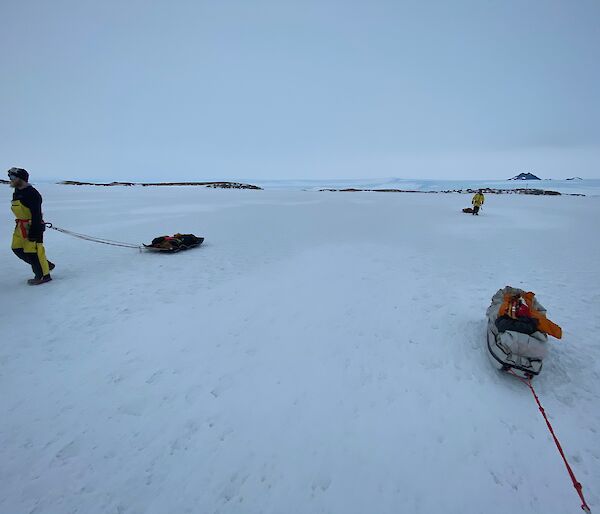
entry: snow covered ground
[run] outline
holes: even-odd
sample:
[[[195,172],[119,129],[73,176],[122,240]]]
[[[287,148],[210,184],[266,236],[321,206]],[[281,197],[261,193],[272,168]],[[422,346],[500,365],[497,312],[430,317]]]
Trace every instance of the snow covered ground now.
[[[481,217],[461,214],[471,196],[280,191],[209,190],[198,188],[103,188],[42,185],[46,219],[61,227],[88,234],[138,243],[166,233],[190,232],[207,237],[201,248],[174,255],[159,255],[88,243],[49,230],[46,236],[47,254],[57,265],[52,284],[28,288],[29,269],[9,251],[13,223],[8,209],[10,189],[0,188],[7,211],[0,221],[4,251],[0,252],[0,514],[331,513],[579,513],[579,500],[527,387],[492,368],[485,351],[485,311],[495,290],[508,284],[535,291],[552,319],[564,327],[563,341],[552,340],[550,353],[535,386],[593,510],[600,508],[600,245],[598,235],[599,197],[488,196]]]

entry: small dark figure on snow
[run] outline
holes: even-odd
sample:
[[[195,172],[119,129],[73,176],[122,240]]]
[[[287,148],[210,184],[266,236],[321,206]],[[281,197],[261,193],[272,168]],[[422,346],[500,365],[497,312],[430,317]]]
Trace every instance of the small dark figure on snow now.
[[[472,202],[473,208],[473,215],[478,215],[479,211],[485,200],[485,198],[481,189],[473,196]]]

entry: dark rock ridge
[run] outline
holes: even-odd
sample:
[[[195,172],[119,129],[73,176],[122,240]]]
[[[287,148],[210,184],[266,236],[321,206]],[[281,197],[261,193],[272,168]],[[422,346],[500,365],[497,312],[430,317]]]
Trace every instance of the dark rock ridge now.
[[[436,191],[404,190],[400,189],[365,189],[348,188],[344,189],[321,189],[318,191],[341,192],[382,192],[405,193],[420,193],[427,194],[450,193],[476,193],[480,189],[460,189]],[[508,189],[482,188],[481,191],[486,194],[515,194],[538,195],[558,196],[563,194],[556,191],[537,189],[524,188]],[[567,194],[567,196],[586,196],[582,194]]]
[[[262,188],[254,185],[235,182],[172,182],[150,183],[120,182],[101,183],[85,182],[67,180],[59,182],[59,184],[66,185],[86,185],[110,187],[113,186],[141,186],[145,187],[156,186],[198,186],[214,188],[237,189],[246,189],[261,190]]]
[[[103,183],[83,182],[77,181],[65,180],[58,183],[64,185],[82,185],[105,186],[132,186],[136,183],[124,182],[117,182]]]
[[[580,177],[572,177],[570,178],[565,179],[569,181],[578,180],[584,180]]]
[[[535,175],[531,173],[520,173],[520,174],[516,176],[509,179],[507,180],[541,180],[540,178]]]

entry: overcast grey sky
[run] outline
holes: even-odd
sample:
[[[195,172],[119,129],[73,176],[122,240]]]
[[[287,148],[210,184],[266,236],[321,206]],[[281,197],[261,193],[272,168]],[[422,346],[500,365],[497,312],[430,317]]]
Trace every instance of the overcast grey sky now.
[[[190,179],[403,177],[408,178],[504,178],[526,170],[544,177],[600,177],[600,0],[442,0],[438,1],[216,0],[94,0],[54,1],[0,0],[0,118],[0,156],[3,167],[25,166],[35,178],[87,178],[125,180],[185,180]]]

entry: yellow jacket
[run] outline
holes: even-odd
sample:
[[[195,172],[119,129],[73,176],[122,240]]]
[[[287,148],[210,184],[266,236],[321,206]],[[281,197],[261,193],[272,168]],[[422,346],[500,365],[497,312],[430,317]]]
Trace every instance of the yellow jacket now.
[[[472,205],[475,206],[479,207],[482,205],[483,205],[485,199],[483,194],[481,193],[476,193],[473,197],[472,201]]]

